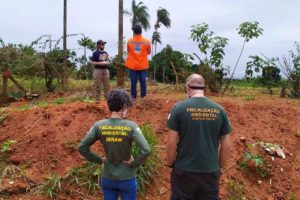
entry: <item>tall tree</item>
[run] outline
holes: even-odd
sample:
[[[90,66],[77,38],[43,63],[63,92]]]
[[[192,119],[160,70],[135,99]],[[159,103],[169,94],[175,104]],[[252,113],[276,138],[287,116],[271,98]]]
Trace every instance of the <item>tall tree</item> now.
[[[224,94],[227,90],[229,88],[230,84],[235,72],[244,49],[246,42],[248,42],[253,38],[257,38],[261,35],[263,34],[263,29],[259,27],[259,23],[255,21],[253,22],[243,22],[239,27],[237,30],[239,35],[244,38],[243,44],[239,55],[237,61],[231,74],[224,88],[223,93]]]
[[[89,37],[83,36],[83,39],[82,37],[79,41],[78,39],[78,44],[84,48],[84,52],[85,66],[87,63],[86,49],[90,47],[91,46],[93,42]]]
[[[148,30],[150,28],[150,24],[149,19],[150,21],[150,16],[148,10],[148,8],[142,1],[137,4],[136,4],[135,0],[132,1],[131,11],[127,11],[124,13],[131,15],[131,17],[132,29],[136,24],[140,24],[144,30]]]
[[[118,36],[118,55],[116,61],[117,59],[117,86],[120,87],[124,87],[124,75],[123,58],[123,16],[124,12],[123,5],[123,0],[119,0],[119,13]]]
[[[67,0],[64,0],[63,15],[63,44],[64,58],[64,62],[63,79],[63,85],[64,87],[67,82]]]
[[[159,37],[159,41],[160,41],[161,38],[159,32],[158,34],[158,29],[159,29],[161,25],[163,25],[167,28],[169,28],[171,25],[171,21],[169,12],[165,9],[160,7],[157,11],[157,18],[156,22],[154,26],[155,30],[153,34],[152,41],[152,50],[153,48],[153,44],[155,47],[155,55],[156,53],[156,49],[157,43],[162,43],[155,40],[156,39]]]
[[[0,36],[0,44],[3,46],[1,47],[5,47],[5,44],[2,38]]]
[[[159,32],[155,31],[154,30],[152,37],[152,51],[151,60],[153,60],[153,54],[153,53],[155,50],[155,54],[154,55],[156,55],[156,49],[157,45],[156,45],[157,43],[161,44],[161,37]],[[151,66],[152,70],[153,68],[153,80],[156,81],[156,71],[157,67],[153,64],[155,63],[151,63],[152,68]],[[153,52],[153,45],[154,44],[155,44],[154,47],[155,45],[155,49]],[[152,78],[152,75],[150,71],[150,78]]]
[[[157,29],[159,29],[161,25],[163,25],[168,28],[171,26],[171,21],[169,12],[165,9],[160,7],[157,11],[157,18],[156,22],[154,26],[154,30],[155,29],[152,36],[152,54],[151,59],[154,57],[152,56],[156,54],[157,47],[157,43],[161,44],[161,36]],[[156,70],[155,65],[153,71],[153,75],[154,81],[156,78]],[[155,47],[153,52],[153,46]]]
[[[158,31],[154,31],[152,37],[152,50],[153,48],[153,44],[155,47],[154,52],[155,52],[154,56],[156,53],[156,48],[157,44],[156,46],[157,43],[161,44],[161,35]],[[153,49],[152,51],[152,58],[153,56]]]
[[[228,43],[228,39],[220,36],[216,36],[214,32],[210,31],[208,24],[203,23],[196,25],[192,26],[191,35],[192,40],[198,43],[198,47],[201,54],[199,57],[195,52],[194,55],[200,60],[199,67],[199,73],[203,75],[206,81],[206,84],[211,92],[219,93],[223,83],[223,78],[225,74],[226,69],[224,67],[222,62],[225,55],[224,49]]]

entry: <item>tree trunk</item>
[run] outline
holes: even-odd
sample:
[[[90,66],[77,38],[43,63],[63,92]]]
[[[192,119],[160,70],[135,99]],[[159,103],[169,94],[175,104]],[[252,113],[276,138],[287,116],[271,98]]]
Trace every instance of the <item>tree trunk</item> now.
[[[84,67],[85,79],[84,77],[85,80],[89,78],[86,77],[88,77],[87,70],[87,63],[86,50],[86,46],[84,46],[84,56],[85,62]]]
[[[4,75],[4,72],[3,74],[3,79],[2,92],[2,96],[7,97],[7,93],[8,89],[7,90],[8,86],[8,77]]]
[[[177,89],[179,82],[178,76],[174,63],[173,64],[172,60],[170,60],[170,63],[172,67],[176,80],[176,89]]]
[[[122,63],[123,63],[123,11],[123,0],[119,0],[119,22],[118,39],[118,55],[117,78],[117,86],[123,88],[124,86],[124,67]]]
[[[162,67],[163,73],[162,75],[163,83],[165,83],[165,69],[166,68]]]
[[[153,43],[152,41],[151,54],[151,61],[153,58],[153,52],[154,54],[153,47]]]
[[[65,85],[67,82],[67,0],[64,0],[64,4],[63,21],[63,44],[64,58],[63,75],[62,86],[65,87]]]
[[[227,91],[229,87],[234,74],[240,59],[244,49],[246,42],[246,41],[245,39],[239,56],[234,68],[232,73],[227,82],[223,91],[223,94]]]

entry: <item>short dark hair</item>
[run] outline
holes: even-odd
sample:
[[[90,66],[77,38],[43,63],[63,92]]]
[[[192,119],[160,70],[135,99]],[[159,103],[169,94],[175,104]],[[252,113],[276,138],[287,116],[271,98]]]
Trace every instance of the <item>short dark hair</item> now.
[[[138,25],[138,24],[134,26],[133,29],[134,34],[141,34],[142,33],[142,29],[141,25]]]
[[[107,103],[110,111],[113,112],[117,112],[121,110],[121,109],[125,107],[129,107],[133,105],[133,102],[131,97],[129,94],[129,93],[122,89],[114,89],[109,92],[107,96]]]

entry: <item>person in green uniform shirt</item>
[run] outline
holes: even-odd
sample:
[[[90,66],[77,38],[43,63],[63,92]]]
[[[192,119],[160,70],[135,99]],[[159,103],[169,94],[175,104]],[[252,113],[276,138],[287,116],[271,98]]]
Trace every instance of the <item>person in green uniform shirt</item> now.
[[[139,127],[135,122],[124,119],[126,115],[128,108],[133,105],[131,97],[126,91],[120,89],[116,89],[109,92],[107,98],[107,103],[111,114],[110,118],[96,122],[81,142],[79,147],[79,151],[88,161],[101,164],[104,164],[103,169],[103,174],[101,180],[101,187],[104,194],[104,200],[117,200],[120,194],[122,200],[135,200],[137,191],[137,181],[135,176],[134,169],[138,167],[143,163],[150,152],[150,148]],[[90,146],[99,140],[104,147],[105,157],[101,157],[90,151]],[[140,149],[140,154],[135,158],[132,157],[131,152],[132,142],[134,141]]]
[[[230,157],[230,151],[229,149],[231,126],[224,108],[211,100],[204,95],[205,83],[204,78],[197,74],[193,74],[186,80],[186,87],[188,99],[178,103],[173,107],[168,117],[167,126],[169,129],[167,147],[167,166],[172,167],[171,178],[171,200],[219,200],[219,179],[221,174],[221,170],[226,164]]]

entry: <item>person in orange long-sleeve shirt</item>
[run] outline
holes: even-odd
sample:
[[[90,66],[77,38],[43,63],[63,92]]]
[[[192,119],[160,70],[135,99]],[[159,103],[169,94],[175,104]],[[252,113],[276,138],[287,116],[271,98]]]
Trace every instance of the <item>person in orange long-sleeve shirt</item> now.
[[[128,40],[127,45],[127,50],[128,56],[125,65],[130,71],[131,87],[131,95],[135,100],[136,98],[136,86],[138,78],[140,83],[141,89],[141,98],[145,97],[146,95],[146,82],[147,70],[149,66],[148,63],[148,56],[151,52],[151,45],[149,40],[145,38],[142,37],[142,27],[139,25],[135,25],[133,29],[134,36]]]

